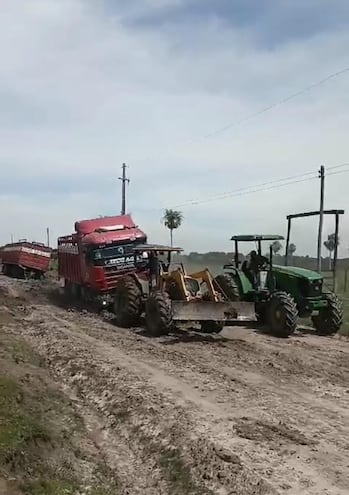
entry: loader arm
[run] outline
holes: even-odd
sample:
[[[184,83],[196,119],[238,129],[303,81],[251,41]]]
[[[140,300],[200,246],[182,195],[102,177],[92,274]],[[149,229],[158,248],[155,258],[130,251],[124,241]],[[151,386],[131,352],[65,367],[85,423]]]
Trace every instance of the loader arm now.
[[[184,275],[180,270],[175,270],[168,273],[162,274],[160,278],[160,286],[161,290],[166,290],[171,294],[171,286],[173,283],[176,287],[176,295],[177,295],[176,299],[187,301],[188,299],[188,292],[186,288]]]
[[[210,299],[212,301],[218,302],[220,300],[217,292],[215,289],[212,275],[208,269],[206,269],[201,271],[190,274],[189,277],[197,280],[201,280],[202,282],[206,283]]]

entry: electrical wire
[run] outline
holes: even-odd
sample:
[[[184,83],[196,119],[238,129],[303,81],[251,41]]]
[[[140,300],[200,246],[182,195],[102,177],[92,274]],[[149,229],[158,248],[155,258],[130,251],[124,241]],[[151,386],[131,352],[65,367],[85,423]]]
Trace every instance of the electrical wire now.
[[[291,100],[321,85],[334,78],[338,77],[343,74],[349,72],[349,67],[348,67],[341,70],[331,74],[320,80],[290,95],[270,105],[235,122],[229,123],[222,127],[203,136],[204,138],[208,138],[223,132],[233,127],[236,127],[249,120],[269,111],[274,108],[281,105],[286,103]]]
[[[271,190],[316,179],[318,179],[317,171],[306,173],[272,181],[257,185],[239,189],[225,193],[220,194],[200,200],[190,200],[178,205],[174,206],[173,209],[183,208],[189,206],[195,206],[225,199],[233,197],[242,196]],[[325,176],[331,176],[349,172],[349,168],[336,171],[335,172],[325,173]],[[349,163],[338,165],[332,167],[328,167],[327,170],[334,170],[343,167],[349,167]]]
[[[240,119],[235,122],[229,123],[222,127],[201,136],[189,139],[184,139],[177,142],[175,146],[195,144],[195,143],[214,136],[231,128],[240,126],[242,124],[269,111],[298,97],[325,83],[346,73],[349,72],[349,66],[340,70],[330,74],[322,79],[280,100],[257,111]],[[162,153],[157,153],[157,158],[161,158],[161,155],[165,156],[167,155],[167,150],[165,155]],[[134,157],[132,161],[140,161],[135,158]],[[149,160],[153,160],[154,158],[149,157]],[[171,147],[173,150],[174,146]]]
[[[250,190],[252,188],[254,189],[291,180],[305,177],[310,175],[314,175],[316,172],[312,171],[287,177],[269,181],[263,183],[245,187],[222,193],[211,196],[205,199],[204,201],[214,199],[218,197],[229,196],[233,194]],[[181,207],[187,204],[191,204],[196,203],[202,201],[199,199],[192,199],[186,201],[176,207]]]
[[[326,170],[332,170],[345,167],[348,166],[349,166],[349,163],[344,163],[334,166],[330,167],[326,167]]]
[[[215,196],[216,197],[208,198],[203,200],[199,200],[187,203],[181,205],[177,205],[174,209],[181,208],[188,206],[195,206],[212,202],[240,196],[244,196],[249,194],[253,194],[258,192],[262,192],[280,188],[286,186],[290,185],[304,182],[316,179],[318,178],[314,172],[314,176],[297,180],[295,180],[279,184],[276,184],[269,187],[261,187],[248,190],[238,191],[239,190],[227,194]]]

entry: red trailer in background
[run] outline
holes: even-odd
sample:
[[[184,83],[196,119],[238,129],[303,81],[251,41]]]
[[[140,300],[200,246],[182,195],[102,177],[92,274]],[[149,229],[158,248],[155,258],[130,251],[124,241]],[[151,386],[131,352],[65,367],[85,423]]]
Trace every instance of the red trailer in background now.
[[[75,234],[59,237],[58,242],[58,273],[67,295],[93,302],[104,308],[113,306],[116,286],[122,282],[126,274],[137,272],[142,272],[148,264],[146,260],[142,264],[142,259],[135,259],[134,248],[139,244],[144,244],[147,239],[146,234],[138,228],[130,215],[120,215],[79,221],[75,222]]]
[[[43,244],[38,242],[29,242],[26,240],[20,240],[20,241],[3,246],[0,250],[0,258],[2,266],[2,271],[5,275],[20,278],[32,278],[39,279],[43,277],[50,267],[51,253],[51,249]]]

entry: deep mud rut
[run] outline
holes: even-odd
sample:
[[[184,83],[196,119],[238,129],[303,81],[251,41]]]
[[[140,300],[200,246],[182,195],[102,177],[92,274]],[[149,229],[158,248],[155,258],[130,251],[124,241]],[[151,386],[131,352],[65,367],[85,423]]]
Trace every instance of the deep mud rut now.
[[[149,338],[139,329],[120,329],[91,313],[62,307],[49,298],[50,286],[33,288],[33,284],[0,278],[0,289],[25,297],[20,315],[14,313],[14,321],[0,322],[7,330],[22,336],[47,360],[52,375],[74,402],[83,416],[91,436],[111,468],[116,471],[124,494],[216,494],[261,495],[268,494],[343,495],[349,493],[349,340],[337,337],[318,337],[305,332],[298,332],[288,340],[278,340],[249,328],[227,328],[218,336],[203,335],[193,332],[181,332],[162,338]]]

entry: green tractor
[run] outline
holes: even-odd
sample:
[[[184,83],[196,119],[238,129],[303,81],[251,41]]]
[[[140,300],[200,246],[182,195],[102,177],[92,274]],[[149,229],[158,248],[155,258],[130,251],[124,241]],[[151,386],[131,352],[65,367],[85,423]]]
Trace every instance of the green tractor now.
[[[277,241],[284,240],[283,236],[269,235],[241,235],[230,238],[235,242],[235,255],[233,263],[224,265],[222,274],[218,275],[215,279],[216,286],[228,300],[254,302],[257,321],[268,326],[272,334],[279,337],[287,337],[295,331],[299,318],[311,317],[312,323],[317,333],[323,335],[330,335],[338,332],[343,320],[343,312],[342,303],[334,293],[324,288],[322,275],[316,272],[301,268],[286,266],[273,265],[273,253],[271,243],[268,256],[262,256],[262,241]],[[250,259],[240,262],[239,249],[239,242],[256,242],[256,250],[250,252]]]

